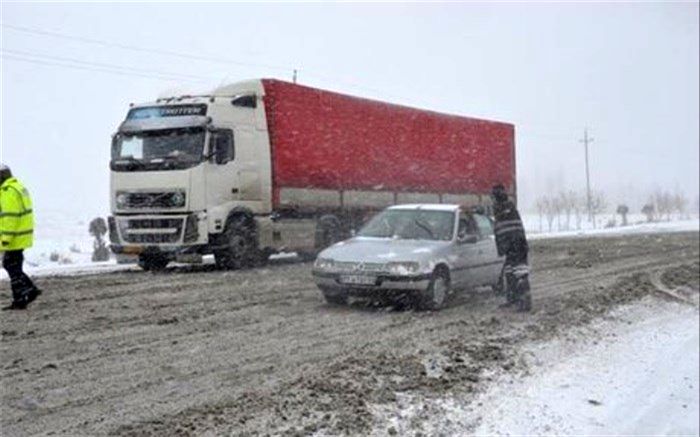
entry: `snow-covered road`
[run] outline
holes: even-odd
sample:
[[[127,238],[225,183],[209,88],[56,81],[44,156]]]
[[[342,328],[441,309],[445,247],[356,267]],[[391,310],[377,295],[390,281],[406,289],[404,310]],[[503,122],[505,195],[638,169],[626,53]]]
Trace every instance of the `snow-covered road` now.
[[[628,307],[616,312],[617,321],[603,323],[594,328],[599,333],[590,337],[603,340],[567,342],[542,345],[540,350],[532,349],[534,362],[542,363],[530,377],[498,385],[486,394],[481,402],[482,421],[475,434],[540,435],[544,434],[591,435],[699,435],[700,407],[698,399],[700,329],[697,309],[677,304],[659,305],[659,300],[654,300],[641,307]]]

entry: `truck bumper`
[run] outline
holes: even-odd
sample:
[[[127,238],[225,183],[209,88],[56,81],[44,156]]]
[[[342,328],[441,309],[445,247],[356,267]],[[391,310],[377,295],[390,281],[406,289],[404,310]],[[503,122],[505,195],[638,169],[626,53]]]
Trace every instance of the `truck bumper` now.
[[[177,254],[182,253],[198,253],[209,244],[206,217],[200,212],[180,215],[119,215],[109,217],[109,233],[112,251],[117,254],[138,255],[145,253]]]

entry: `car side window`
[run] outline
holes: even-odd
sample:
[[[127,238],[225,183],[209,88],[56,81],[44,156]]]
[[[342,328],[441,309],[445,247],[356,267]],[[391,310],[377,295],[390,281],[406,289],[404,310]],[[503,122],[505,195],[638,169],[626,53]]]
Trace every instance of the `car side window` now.
[[[476,213],[473,217],[475,218],[479,231],[482,237],[486,237],[493,236],[494,234],[493,226],[490,219],[484,216]]]
[[[458,238],[462,238],[467,235],[478,235],[478,231],[477,226],[472,217],[460,214],[458,231]]]

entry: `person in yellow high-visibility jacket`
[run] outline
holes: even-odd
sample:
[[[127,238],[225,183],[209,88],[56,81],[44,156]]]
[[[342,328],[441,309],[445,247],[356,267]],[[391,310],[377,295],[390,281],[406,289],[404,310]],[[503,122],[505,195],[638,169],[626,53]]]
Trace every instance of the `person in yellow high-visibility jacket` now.
[[[32,246],[33,242],[33,232],[34,220],[32,208],[32,202],[28,190],[13,176],[9,167],[0,163],[0,250],[3,254],[3,267],[9,275],[13,298],[13,303],[2,309],[25,309],[41,292],[23,271],[24,250]]]

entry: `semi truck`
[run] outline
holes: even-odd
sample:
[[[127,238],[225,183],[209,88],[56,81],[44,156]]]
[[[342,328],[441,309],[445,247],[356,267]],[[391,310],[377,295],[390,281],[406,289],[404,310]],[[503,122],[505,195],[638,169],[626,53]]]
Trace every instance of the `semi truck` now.
[[[489,191],[494,184],[500,183],[516,198],[515,135],[513,124],[440,113],[342,94],[274,79],[257,79],[221,86],[206,94],[165,97],[148,103],[131,104],[125,118],[112,138],[110,192],[112,214],[109,219],[111,249],[118,254],[136,256],[145,270],[160,270],[173,260],[195,262],[212,253],[218,267],[232,269],[258,264],[276,252],[293,252],[310,259],[319,251],[351,234],[369,215],[390,205],[406,203],[449,203],[489,208]]]

